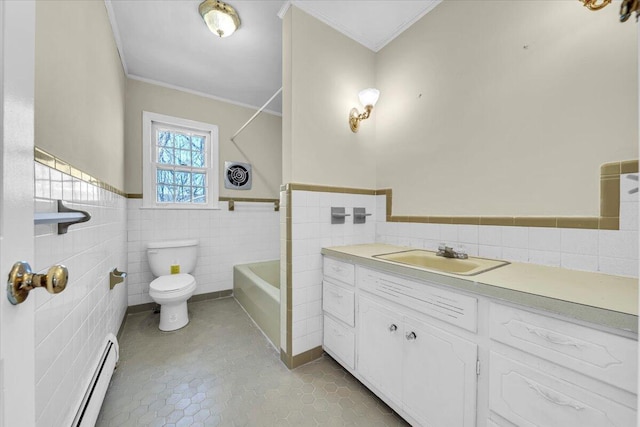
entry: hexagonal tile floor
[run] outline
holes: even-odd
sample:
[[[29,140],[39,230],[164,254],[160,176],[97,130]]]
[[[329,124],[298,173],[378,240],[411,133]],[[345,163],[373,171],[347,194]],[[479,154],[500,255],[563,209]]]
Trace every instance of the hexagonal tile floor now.
[[[100,427],[109,426],[268,426],[402,426],[408,425],[386,405],[328,356],[290,371],[280,362],[279,355],[233,298],[189,303],[190,324],[180,330],[166,333],[158,330],[158,314],[144,313],[129,316],[120,342],[121,354],[119,366],[115,372],[96,425]]]

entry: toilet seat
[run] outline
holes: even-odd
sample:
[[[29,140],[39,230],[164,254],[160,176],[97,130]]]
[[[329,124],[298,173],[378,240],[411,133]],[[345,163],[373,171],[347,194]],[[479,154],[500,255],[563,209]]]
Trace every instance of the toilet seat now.
[[[191,287],[191,285],[195,285],[195,278],[189,274],[175,274],[169,275],[161,276],[153,280],[150,284],[150,291],[154,291],[154,293],[169,294],[179,292]]]

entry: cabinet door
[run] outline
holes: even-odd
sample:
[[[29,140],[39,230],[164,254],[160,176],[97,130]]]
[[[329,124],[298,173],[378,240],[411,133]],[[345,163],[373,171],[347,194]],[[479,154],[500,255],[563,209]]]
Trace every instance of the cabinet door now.
[[[404,335],[403,409],[423,426],[438,427],[442,426],[453,427],[467,427],[476,425],[476,401],[477,379],[476,371],[477,351],[476,344],[448,333],[440,329],[415,320],[407,318],[404,323]]]
[[[385,308],[381,305],[361,295],[359,299],[358,322],[359,333],[358,338],[358,356],[357,369],[362,376],[387,397],[399,404],[402,388],[402,348],[403,344],[401,318],[395,313]]]

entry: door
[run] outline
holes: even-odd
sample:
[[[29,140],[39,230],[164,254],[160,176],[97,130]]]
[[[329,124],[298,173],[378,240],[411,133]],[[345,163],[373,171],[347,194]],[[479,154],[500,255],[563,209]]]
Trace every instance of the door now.
[[[357,367],[360,374],[383,394],[384,394],[400,405],[402,388],[402,326],[400,316],[368,298],[360,296],[358,314],[359,318],[358,353],[358,360]]]
[[[7,277],[13,263],[20,260],[34,263],[33,182],[34,154],[34,62],[35,40],[35,1],[1,1],[0,7],[0,160],[0,275],[2,282],[0,300],[0,427],[30,427],[35,425],[35,395],[34,298],[28,298],[24,303],[14,306],[8,302],[5,289]]]
[[[476,373],[477,345],[433,326],[405,317],[404,328],[404,336],[403,409],[423,426],[436,427],[442,426],[453,427],[469,427],[476,425],[476,403],[477,377]]]

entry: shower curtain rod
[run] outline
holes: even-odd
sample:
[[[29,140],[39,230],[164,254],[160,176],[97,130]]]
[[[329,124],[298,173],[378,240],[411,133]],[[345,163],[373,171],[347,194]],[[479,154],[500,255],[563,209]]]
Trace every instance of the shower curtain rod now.
[[[262,112],[271,101],[281,92],[283,88],[281,87],[252,117],[230,138],[231,141],[235,143],[234,137],[235,138]]]

